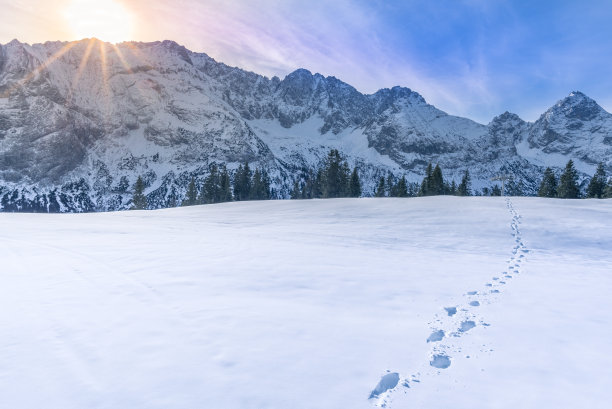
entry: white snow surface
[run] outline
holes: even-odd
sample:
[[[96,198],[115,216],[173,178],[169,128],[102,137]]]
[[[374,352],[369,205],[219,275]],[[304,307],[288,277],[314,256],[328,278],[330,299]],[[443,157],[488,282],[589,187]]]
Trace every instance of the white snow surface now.
[[[0,296],[0,408],[171,408],[252,409],[372,408],[608,408],[612,398],[612,296],[612,200],[575,200],[432,197],[412,199],[360,199],[248,202],[153,211],[66,215],[0,214],[1,275]],[[457,307],[456,315],[447,314],[447,307]]]

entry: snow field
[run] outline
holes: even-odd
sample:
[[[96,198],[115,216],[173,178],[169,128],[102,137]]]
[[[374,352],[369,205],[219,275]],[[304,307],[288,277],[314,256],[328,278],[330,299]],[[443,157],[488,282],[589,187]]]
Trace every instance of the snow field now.
[[[612,244],[610,201],[439,197],[411,199],[359,199],[253,202],[143,212],[73,215],[0,214],[0,241],[3,264],[0,291],[0,408],[267,408],[474,407],[505,408],[579,407],[604,408],[612,397],[612,358],[608,352],[612,328],[611,298]]]

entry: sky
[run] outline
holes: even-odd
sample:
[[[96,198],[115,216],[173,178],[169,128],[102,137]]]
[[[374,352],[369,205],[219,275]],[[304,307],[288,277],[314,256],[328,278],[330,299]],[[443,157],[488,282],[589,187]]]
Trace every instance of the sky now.
[[[612,23],[612,3],[608,0],[570,1],[530,0],[332,0],[172,0],[0,0],[3,19],[0,28],[0,44],[16,38],[23,42],[34,43],[56,40],[73,40],[94,36],[107,41],[139,41],[174,40],[193,51],[204,52],[219,61],[268,76],[284,76],[299,68],[339,78],[365,93],[397,85],[408,87],[422,94],[428,102],[449,113],[464,116],[485,124],[504,111],[514,112],[526,120],[534,121],[549,107],[575,90],[584,92],[612,112]]]

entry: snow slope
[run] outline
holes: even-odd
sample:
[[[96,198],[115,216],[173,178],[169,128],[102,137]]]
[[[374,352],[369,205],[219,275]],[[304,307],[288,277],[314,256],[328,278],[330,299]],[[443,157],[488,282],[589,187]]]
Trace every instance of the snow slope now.
[[[435,197],[411,199],[361,199],[249,202],[155,211],[65,215],[0,214],[0,238],[2,262],[0,294],[0,408],[297,408],[368,408],[378,406],[397,408],[510,408],[607,407],[612,397],[612,355],[608,354],[612,330],[612,260],[612,201]]]

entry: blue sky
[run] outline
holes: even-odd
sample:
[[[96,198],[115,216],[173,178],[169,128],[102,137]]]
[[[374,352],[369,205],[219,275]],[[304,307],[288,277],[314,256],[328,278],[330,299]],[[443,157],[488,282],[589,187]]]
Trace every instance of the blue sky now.
[[[579,90],[594,98],[606,109],[612,109],[612,40],[612,2],[601,0],[576,1],[430,0],[381,1],[377,0],[283,0],[175,0],[111,0],[122,5],[133,17],[132,39],[144,41],[172,39],[195,51],[205,52],[220,61],[270,76],[282,77],[300,67],[340,78],[363,92],[370,93],[380,88],[401,85],[421,93],[429,102],[450,113],[469,117],[485,124],[505,110],[517,113],[526,120],[534,120],[550,106],[574,90]],[[42,1],[0,0],[0,7],[6,14],[5,23],[0,28],[0,43],[14,38],[30,42],[75,39],[69,23],[62,25],[59,10],[77,0]]]

